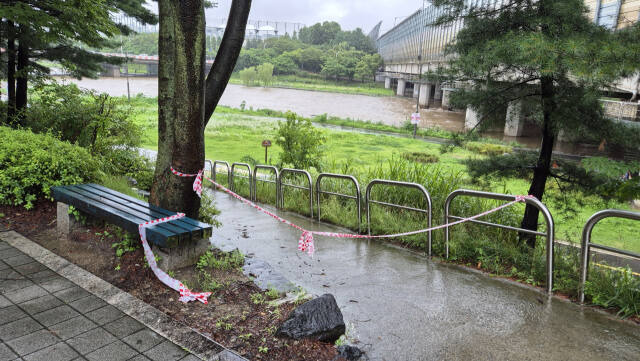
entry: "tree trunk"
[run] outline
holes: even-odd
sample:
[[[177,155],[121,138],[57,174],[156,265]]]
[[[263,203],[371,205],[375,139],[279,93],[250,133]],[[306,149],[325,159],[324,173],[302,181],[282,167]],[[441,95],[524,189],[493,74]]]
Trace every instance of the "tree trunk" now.
[[[204,0],[159,0],[159,17],[160,21],[159,46],[158,133],[159,137],[156,167],[150,198],[151,203],[170,210],[182,212],[193,218],[197,218],[200,206],[200,200],[192,188],[194,178],[184,178],[173,175],[170,170],[171,166],[182,172],[195,174],[204,167],[204,101],[205,57],[205,31]]]
[[[553,147],[555,139],[555,131],[552,124],[551,116],[555,110],[556,106],[554,99],[553,79],[548,77],[543,77],[540,82],[543,114],[543,119],[542,142],[538,160],[534,170],[533,179],[529,190],[529,194],[535,196],[538,200],[542,201],[546,185],[547,179],[550,173],[551,162]],[[539,210],[535,206],[527,205],[525,211],[521,224],[521,228],[537,231]],[[536,236],[522,233],[521,232],[520,239],[526,242],[529,247],[535,248],[536,240]]]
[[[12,124],[15,115],[16,97],[15,71],[16,67],[15,35],[15,28],[13,22],[9,21],[7,23],[7,34],[8,38],[7,51],[8,58],[7,59],[7,84],[8,106],[6,124]]]
[[[19,39],[17,61],[16,84],[16,98],[15,102],[16,116],[15,122],[19,125],[24,125],[24,119],[25,115],[24,112],[27,106],[28,78],[29,54],[29,48],[27,42],[25,41],[26,35],[22,34]]]
[[[227,85],[231,75],[234,69],[245,38],[246,26],[251,6],[251,0],[233,0],[231,6],[225,31],[213,65],[207,77],[205,94],[206,100],[204,121],[205,127],[211,117]]]

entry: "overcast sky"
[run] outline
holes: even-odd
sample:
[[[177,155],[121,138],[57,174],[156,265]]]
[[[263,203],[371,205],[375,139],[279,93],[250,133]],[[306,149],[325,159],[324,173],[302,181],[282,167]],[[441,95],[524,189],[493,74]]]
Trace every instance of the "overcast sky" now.
[[[337,21],[346,31],[361,27],[366,35],[379,21],[383,21],[382,29],[386,30],[392,27],[397,16],[399,21],[422,7],[422,0],[253,0],[250,19],[255,20],[283,21],[295,23],[302,23],[309,26],[322,21]],[[219,7],[206,10],[207,25],[217,25],[214,19],[227,18],[231,0],[218,0]]]

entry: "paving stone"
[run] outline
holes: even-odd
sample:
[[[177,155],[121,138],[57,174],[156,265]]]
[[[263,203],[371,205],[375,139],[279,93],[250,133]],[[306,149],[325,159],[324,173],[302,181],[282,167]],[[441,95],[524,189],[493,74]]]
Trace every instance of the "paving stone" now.
[[[11,306],[12,304],[9,300],[4,297],[5,296],[0,295],[0,309]],[[0,324],[2,323],[2,319],[0,316]]]
[[[13,248],[12,246],[7,243],[3,241],[0,241],[0,250],[9,249],[9,248]]]
[[[179,360],[182,361],[202,361],[201,359],[192,354],[190,354],[185,357]]]
[[[83,355],[85,355],[100,348],[116,341],[117,339],[105,330],[101,328],[96,328],[67,340],[68,344]]]
[[[61,300],[66,303],[70,303],[72,302],[91,295],[88,291],[76,286],[71,288],[65,289],[54,293],[54,295]]]
[[[34,259],[24,254],[20,254],[13,257],[8,258],[4,258],[3,261],[12,267],[15,267],[29,263],[34,262]]]
[[[105,325],[103,327],[112,334],[120,339],[130,335],[146,327],[134,319],[128,316],[123,317]]]
[[[25,277],[11,268],[5,268],[7,269],[0,270],[0,279],[5,280],[11,280],[24,279]]]
[[[68,280],[62,277],[57,276],[39,283],[41,287],[52,293],[75,286],[75,284]]]
[[[145,355],[153,360],[158,361],[175,361],[179,360],[189,354],[180,347],[173,343],[169,341],[164,341],[164,342],[145,352]]]
[[[19,357],[4,344],[0,342],[0,360],[13,360]]]
[[[18,320],[27,316],[27,314],[20,309],[16,305],[11,305],[11,306],[0,309],[0,325],[12,322]]]
[[[41,297],[21,303],[19,307],[29,314],[32,315],[40,313],[50,309],[52,309],[62,305],[62,301],[49,294],[45,296]]]
[[[60,323],[47,327],[59,337],[64,340],[66,340],[90,330],[98,327],[95,323],[83,316],[79,316]]]
[[[41,329],[44,327],[30,317],[25,317],[18,320],[8,323],[4,325],[0,326],[0,339],[6,342],[6,341],[23,336]]]
[[[31,353],[49,346],[59,342],[60,340],[53,334],[49,330],[43,329],[6,342],[9,347],[10,347],[21,356],[24,356]]]
[[[26,264],[15,267],[14,268],[16,271],[23,275],[28,275],[43,271],[48,269],[47,267],[42,264],[38,262],[34,262]]]
[[[21,289],[35,285],[31,280],[22,278],[24,279],[16,279],[4,280],[0,281],[0,294],[5,294],[12,292],[16,290]]]
[[[107,304],[106,302],[96,296],[90,295],[90,296],[82,298],[73,302],[69,303],[69,305],[83,314],[97,309],[106,306]]]
[[[145,352],[159,344],[166,339],[152,331],[148,329],[145,329],[126,337],[122,340],[140,352]]]
[[[0,261],[0,270],[3,270],[8,268],[11,267],[2,261]]]
[[[86,318],[87,317],[98,324],[101,325],[111,322],[125,315],[113,306],[109,305],[85,314]]]
[[[50,279],[58,275],[50,269],[47,269],[42,271],[27,275],[27,278],[34,280],[36,282],[47,279]]]
[[[99,349],[86,355],[86,358],[91,361],[100,361],[104,360],[117,361],[124,361],[129,359],[137,355],[137,351],[127,345],[121,341],[117,341]]]
[[[21,255],[26,256],[26,255],[17,249],[13,247],[10,247],[10,248],[2,250],[2,252],[0,252],[0,259],[3,260],[17,256]]]
[[[48,295],[48,292],[42,288],[36,285],[33,285],[28,287],[15,290],[11,292],[5,293],[4,296],[14,303],[21,303]]]
[[[141,354],[139,354],[139,355],[129,360],[130,361],[151,361],[150,359],[145,356]]]
[[[23,357],[24,361],[67,361],[75,359],[79,356],[77,352],[73,350],[70,346],[62,342],[60,342],[46,348]]]
[[[63,305],[35,315],[33,317],[41,323],[46,326],[50,326],[70,319],[79,316],[79,313],[74,310],[67,305]]]

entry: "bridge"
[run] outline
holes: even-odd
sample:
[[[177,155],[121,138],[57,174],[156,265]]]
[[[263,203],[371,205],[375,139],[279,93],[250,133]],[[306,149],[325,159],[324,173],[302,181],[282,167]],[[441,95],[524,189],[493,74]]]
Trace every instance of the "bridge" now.
[[[436,26],[432,25],[442,13],[441,9],[429,4],[429,0],[424,0],[422,8],[416,11],[401,22],[377,38],[376,43],[379,53],[384,61],[384,70],[378,73],[378,79],[384,79],[386,88],[395,88],[397,96],[413,96],[422,108],[439,107],[450,111],[450,95],[456,90],[454,86],[427,81],[420,76],[435,69],[447,61],[444,51],[446,44],[452,41],[464,24],[461,20],[446,26]],[[585,0],[591,11],[589,16],[597,24],[613,29],[619,29],[640,20],[640,0]],[[505,115],[504,135],[509,136],[522,136],[525,128],[525,121],[520,104],[516,102],[510,104]],[[622,120],[638,120],[638,103],[627,103],[623,106],[613,107],[605,105],[605,112],[614,108],[612,116],[619,117],[619,108],[624,108],[625,116]],[[632,93],[637,90],[640,79],[636,77],[622,80],[614,85],[621,93],[628,93],[630,99]],[[475,110],[468,108],[465,115],[465,129],[472,129],[478,124],[479,120]],[[501,0],[488,0],[495,7]],[[479,0],[465,0],[469,2],[479,2]]]
[[[159,56],[155,55],[133,55],[121,53],[107,53],[99,52],[98,54],[109,57],[115,57],[127,59],[127,63],[140,64],[146,65],[147,69],[146,76],[157,76],[158,72],[158,68]],[[122,72],[120,65],[102,64],[103,71],[101,73],[102,76],[115,77],[120,77]],[[206,60],[205,69],[207,74],[214,62],[214,60]]]

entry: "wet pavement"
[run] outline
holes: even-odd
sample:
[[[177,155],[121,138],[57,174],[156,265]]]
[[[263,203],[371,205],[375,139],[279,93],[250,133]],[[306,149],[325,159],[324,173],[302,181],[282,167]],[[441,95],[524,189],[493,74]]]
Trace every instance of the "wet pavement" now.
[[[640,326],[617,320],[613,316],[555,298],[549,298],[537,290],[459,267],[431,261],[415,253],[374,241],[316,237],[314,259],[296,250],[299,232],[217,191],[215,196],[222,226],[214,231],[213,244],[220,246],[236,246],[245,253],[270,263],[275,270],[313,294],[333,293],[344,314],[349,336],[356,339],[372,360],[638,360],[640,353]],[[311,230],[346,231],[339,228],[317,223],[290,213],[284,213],[289,220]]]

